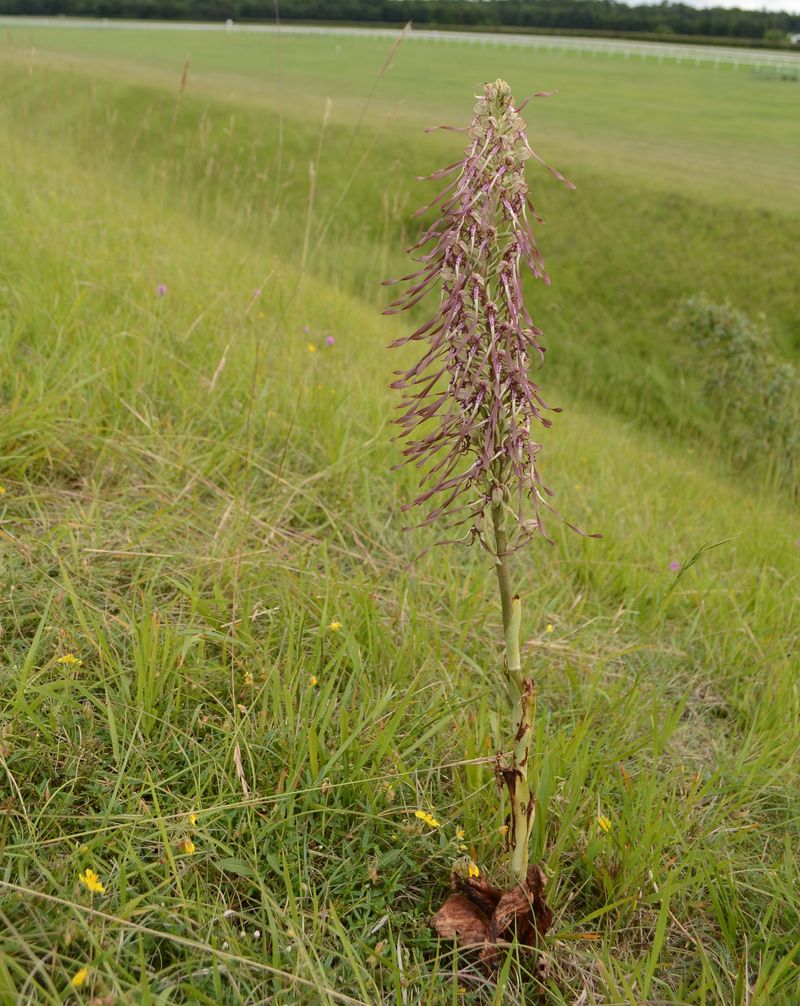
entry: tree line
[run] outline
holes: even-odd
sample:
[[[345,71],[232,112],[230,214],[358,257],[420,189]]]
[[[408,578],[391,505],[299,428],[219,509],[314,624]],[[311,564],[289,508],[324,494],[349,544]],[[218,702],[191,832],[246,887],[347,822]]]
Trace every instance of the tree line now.
[[[768,40],[779,42],[789,33],[800,32],[800,15],[778,12],[721,8],[697,9],[682,3],[664,3],[633,6],[614,0],[0,0],[0,15],[56,15],[146,19],[274,21],[277,16],[286,21],[306,21],[399,24],[411,20],[415,25],[517,30],[534,29],[583,31],[603,33],[632,33]]]

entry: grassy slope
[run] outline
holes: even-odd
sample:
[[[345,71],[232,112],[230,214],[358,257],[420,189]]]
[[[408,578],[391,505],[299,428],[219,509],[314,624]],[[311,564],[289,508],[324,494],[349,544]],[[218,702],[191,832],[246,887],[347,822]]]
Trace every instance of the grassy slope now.
[[[459,825],[481,866],[496,873],[499,811],[488,757],[505,735],[496,717],[496,602],[480,556],[447,549],[427,554],[411,572],[405,561],[429,536],[403,537],[394,512],[411,479],[390,474],[388,359],[373,350],[399,328],[375,314],[374,279],[401,264],[393,248],[407,222],[411,175],[440,159],[449,141],[416,139],[421,120],[465,118],[460,97],[484,74],[445,49],[435,101],[411,86],[421,55],[404,46],[350,150],[352,121],[383,57],[376,46],[333,91],[334,51],[308,42],[284,45],[281,95],[271,100],[241,51],[192,52],[192,82],[171,132],[182,41],[127,39],[136,60],[176,70],[167,90],[123,62],[110,82],[93,54],[71,70],[13,46],[4,51],[0,229],[13,237],[0,250],[0,387],[3,421],[0,753],[9,801],[0,831],[5,881],[67,900],[53,905],[7,891],[1,897],[0,990],[58,1003],[71,973],[90,962],[90,991],[132,1002],[331,1002],[334,991],[362,1002],[492,1002],[493,990],[452,975],[452,954],[431,942],[425,919],[442,895]],[[786,353],[792,353],[791,245],[798,226],[783,139],[768,122],[785,92],[730,73],[725,81],[755,102],[738,135],[691,120],[653,173],[653,153],[639,137],[653,122],[623,105],[626,65],[598,62],[609,83],[591,99],[590,63],[547,57],[547,68],[585,91],[546,104],[547,153],[585,182],[577,199],[548,191],[545,245],[557,285],[537,298],[553,337],[552,378],[571,407],[547,442],[546,469],[570,516],[605,532],[601,543],[567,539],[519,558],[530,649],[542,692],[535,770],[540,803],[537,849],[547,864],[556,919],[545,1002],[590,1002],[795,1003],[797,995],[798,694],[795,686],[799,522],[783,501],[732,480],[681,419],[699,406],[689,380],[670,384],[670,355],[651,338],[679,294],[701,288],[770,310]],[[297,269],[308,207],[305,168],[320,129],[297,117],[329,92],[337,101],[323,148],[308,270]],[[724,108],[723,72],[641,66],[653,96],[680,93],[689,110],[699,81]],[[410,101],[368,155],[318,247],[328,208],[384,112],[404,90]],[[743,288],[752,244],[772,248],[771,290]],[[720,183],[670,174],[682,142]],[[106,882],[92,918],[76,875],[88,865]],[[675,586],[666,565],[724,537]],[[534,1002],[534,986],[511,983],[506,1002]],[[667,242],[669,269],[636,269]],[[444,827],[431,833],[411,813],[431,809]],[[74,651],[85,664],[65,671],[54,659]],[[69,35],[69,44],[98,48],[98,35]],[[614,821],[610,837],[596,829],[598,811]],[[279,163],[276,109],[285,113]],[[191,831],[197,852],[179,851]]]
[[[551,375],[607,408],[682,436],[693,430],[708,444],[717,430],[694,383],[692,364],[667,328],[679,299],[702,290],[717,301],[729,297],[747,313],[767,315],[780,351],[796,359],[800,351],[794,285],[800,218],[795,154],[800,142],[791,83],[761,80],[745,71],[608,59],[405,42],[379,86],[353,143],[352,132],[385,54],[384,44],[355,40],[294,39],[287,46],[268,36],[43,31],[36,34],[36,53],[59,40],[75,52],[57,57],[63,62],[87,57],[103,74],[145,82],[150,74],[174,94],[185,57],[191,56],[190,91],[196,101],[184,103],[181,164],[191,177],[181,192],[196,206],[197,181],[211,175],[199,198],[213,201],[226,225],[262,241],[266,220],[280,219],[269,238],[295,252],[305,226],[308,160],[315,159],[325,96],[334,102],[319,173],[315,220],[332,213],[325,246],[337,253],[315,255],[314,272],[376,304],[375,255],[387,270],[404,268],[396,250],[408,234],[409,210],[424,199],[412,177],[447,160],[458,148],[457,137],[420,137],[422,124],[463,120],[475,81],[504,73],[520,93],[558,85],[561,94],[530,109],[531,132],[542,154],[579,182],[576,194],[561,190],[544,175],[533,176],[537,204],[548,221],[541,229],[541,244],[557,280],[551,291],[531,291],[536,316],[556,347]],[[146,85],[119,95],[95,92],[101,148],[117,149],[114,170],[152,174],[154,146],[163,148],[174,106],[169,94]],[[18,32],[16,54],[22,63],[30,61],[29,33]],[[37,125],[51,129],[64,118],[61,104],[50,102],[52,115]],[[79,144],[99,142],[83,121],[77,124]],[[86,91],[75,83],[74,107],[81,109]],[[432,56],[437,60],[435,83],[426,84]],[[202,117],[209,95],[216,100],[214,115]],[[291,116],[292,128],[281,131],[280,110]],[[144,141],[132,151],[126,137],[132,131]],[[359,157],[379,135],[362,166]],[[339,199],[354,173],[358,182]],[[113,114],[121,99],[127,115]]]

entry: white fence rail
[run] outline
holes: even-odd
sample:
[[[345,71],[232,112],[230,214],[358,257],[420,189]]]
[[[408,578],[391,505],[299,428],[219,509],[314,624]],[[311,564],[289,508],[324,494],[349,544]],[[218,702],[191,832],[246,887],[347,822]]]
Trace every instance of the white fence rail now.
[[[769,68],[776,72],[787,71],[800,79],[800,51],[762,50],[732,47],[650,42],[592,37],[476,32],[437,31],[413,29],[408,35],[409,41],[541,49],[566,53],[586,53],[593,56],[602,55],[689,63]],[[289,35],[358,37],[392,39],[397,38],[398,31],[383,28],[327,27],[296,25],[242,25],[230,23],[211,23],[111,20],[32,17],[0,17],[0,26],[77,28],[113,31],[120,30],[156,30],[222,32],[277,33]]]

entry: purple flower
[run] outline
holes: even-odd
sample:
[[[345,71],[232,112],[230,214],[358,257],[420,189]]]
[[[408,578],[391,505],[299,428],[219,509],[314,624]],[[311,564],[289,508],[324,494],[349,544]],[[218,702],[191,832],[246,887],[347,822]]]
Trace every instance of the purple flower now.
[[[334,345],[335,344],[335,340],[334,336],[330,335],[328,335],[325,340],[326,345],[330,347]]]
[[[161,282],[157,287],[156,292],[159,297],[165,296],[167,292],[167,286]]]
[[[410,251],[422,268],[392,282],[409,283],[408,289],[383,312],[390,315],[413,307],[434,289],[440,288],[440,302],[434,316],[394,344],[423,343],[421,359],[407,370],[398,372],[392,387],[404,391],[398,422],[405,460],[421,470],[420,493],[404,509],[433,502],[420,524],[427,525],[444,515],[448,527],[470,524],[469,535],[482,541],[486,508],[512,512],[515,519],[511,537],[525,542],[538,530],[548,539],[542,523],[542,509],[554,510],[546,498],[553,495],[541,480],[536,460],[542,447],[532,435],[536,425],[551,426],[546,411],[559,412],[547,404],[530,376],[531,364],[541,365],[544,355],[537,329],[522,300],[521,265],[548,285],[550,281],[530,227],[529,214],[536,220],[524,176],[525,160],[539,157],[532,151],[508,85],[501,80],[486,84],[475,108],[464,157],[427,177],[435,179],[456,176],[418,215],[438,205],[437,217]],[[548,168],[555,177],[573,188],[556,170]]]
[[[256,299],[260,297],[263,291],[259,288],[257,288],[253,290],[253,299]]]
[[[671,560],[668,567],[670,571],[674,572],[678,572],[681,568],[681,563],[677,560]]]

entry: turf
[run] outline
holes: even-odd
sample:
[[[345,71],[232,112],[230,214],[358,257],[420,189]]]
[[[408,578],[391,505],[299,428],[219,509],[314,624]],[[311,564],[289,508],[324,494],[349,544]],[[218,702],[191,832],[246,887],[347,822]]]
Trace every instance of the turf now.
[[[23,30],[0,41],[0,400],[0,628],[0,863],[0,998],[3,1002],[386,1003],[795,1004],[798,1000],[798,567],[800,524],[791,495],[762,465],[741,472],[697,377],[698,361],[668,322],[682,296],[702,292],[768,318],[780,357],[796,361],[797,127],[790,114],[797,86],[730,70],[653,63],[403,43],[385,72],[386,43]],[[498,604],[484,557],[460,548],[431,549],[431,532],[403,533],[399,505],[413,489],[410,472],[392,472],[390,357],[382,348],[409,323],[380,317],[378,280],[400,269],[422,189],[412,179],[457,151],[458,138],[420,133],[424,124],[466,121],[476,83],[503,73],[519,93],[557,85],[560,94],[526,109],[537,147],[579,184],[575,194],[531,173],[553,287],[529,290],[550,347],[541,383],[568,408],[546,439],[543,469],[568,517],[605,536],[589,543],[553,526],[557,544],[518,556],[527,652],[541,693],[533,774],[539,801],[534,852],[547,869],[555,921],[537,978],[528,958],[492,984],[432,938],[428,924],[463,844],[488,876],[502,877],[501,807],[491,759],[507,735],[499,677]],[[94,868],[105,890],[91,894],[78,875]]]

